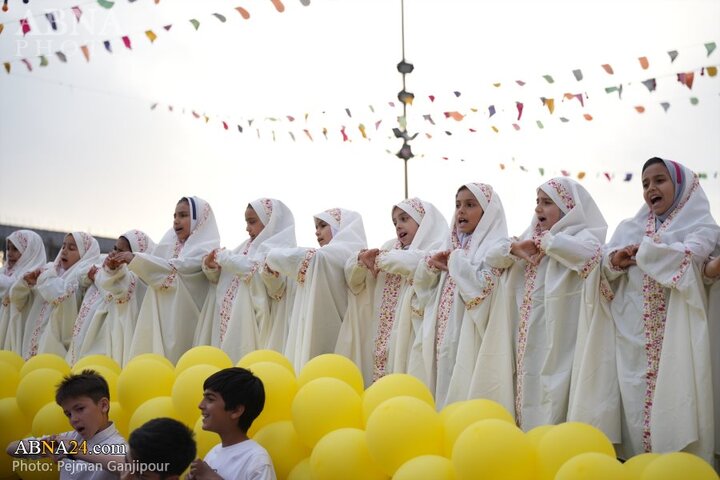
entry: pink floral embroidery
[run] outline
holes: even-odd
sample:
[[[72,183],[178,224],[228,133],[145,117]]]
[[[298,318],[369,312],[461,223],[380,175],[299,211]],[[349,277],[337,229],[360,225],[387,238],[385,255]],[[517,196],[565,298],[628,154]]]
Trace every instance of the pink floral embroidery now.
[[[128,288],[127,292],[121,297],[114,299],[114,302],[119,305],[129,302],[133,295],[136,288],[137,280],[136,276],[131,276],[131,279]],[[113,297],[110,293],[106,298],[107,302],[113,301]]]
[[[55,307],[59,305],[76,292],[77,288],[77,284],[73,284],[70,288],[66,290],[64,294],[52,300],[51,304]]]
[[[606,275],[602,275],[600,281],[599,289],[602,296],[608,301],[612,301],[614,298],[614,292],[613,292],[609,282],[605,276]]]
[[[542,246],[542,243],[545,237],[550,233],[549,230],[545,230],[547,231],[538,232],[533,236],[533,240],[535,245],[538,250],[544,253],[545,253],[545,251]]]
[[[23,254],[26,249],[28,244],[28,240],[26,235],[22,232],[17,232],[16,236],[19,243],[19,245],[17,245],[18,248]]]
[[[45,301],[42,306],[41,310],[36,320],[31,339],[28,358],[37,355],[39,346],[39,338],[41,333],[41,329],[45,315],[49,306],[49,302]]]
[[[337,208],[333,208],[325,211],[340,224],[341,222],[341,209]]]
[[[484,286],[480,294],[476,297],[465,303],[466,309],[470,310],[481,304],[494,290],[496,286],[496,281],[494,280],[503,273],[504,269],[496,268],[492,268],[489,270],[482,270],[481,273]]]
[[[547,182],[547,184],[553,187],[562,200],[567,211],[574,209],[575,203],[573,197],[562,184],[555,180],[552,179]]]
[[[645,452],[651,452],[651,442],[650,421],[659,365],[663,341],[666,316],[665,294],[663,286],[647,275],[643,277],[643,295],[644,299],[643,310],[644,329],[646,341],[645,350],[647,358],[646,389],[643,412],[643,425],[642,444]]]
[[[306,278],[306,274],[311,260],[314,256],[317,250],[311,247],[306,253],[305,257],[300,266],[297,277],[297,283],[300,285],[304,285]]]
[[[379,314],[377,331],[375,339],[375,349],[373,375],[373,380],[376,380],[384,376],[388,357],[388,341],[393,327],[402,279],[401,275],[393,274],[386,274]]]
[[[141,253],[146,252],[146,251],[148,247],[148,239],[146,235],[142,232],[138,230],[134,230],[133,233],[138,244],[139,252]]]
[[[413,307],[411,307],[411,312],[412,316],[419,318],[422,318],[424,315],[424,309],[420,309]]]
[[[267,198],[263,198],[261,202],[268,218],[269,219],[271,218],[273,209],[272,200]]]
[[[530,317],[532,309],[532,294],[535,288],[535,282],[537,274],[537,267],[527,262],[525,268],[525,283],[522,303],[520,309],[520,322],[518,330],[518,338],[516,368],[516,395],[515,400],[516,420],[518,425],[522,427],[523,387],[525,374],[524,367],[524,360],[527,344],[527,339]]]
[[[581,268],[579,272],[578,272],[581,278],[586,279],[591,272],[596,268],[600,261],[602,257],[602,250],[599,246],[596,251],[593,255]]]
[[[100,291],[96,288],[90,296],[85,298],[83,302],[76,318],[72,334],[73,341],[71,342],[73,346],[71,354],[71,364],[74,364],[76,360],[77,348],[80,346],[76,344],[77,337],[91,310],[91,308],[94,304],[100,295]]]
[[[232,308],[235,297],[236,297],[240,282],[240,279],[236,274],[224,295],[221,304],[221,308],[219,313],[220,319],[219,333],[220,337],[220,343],[222,344],[232,312]]]
[[[443,342],[447,324],[454,301],[454,296],[456,288],[456,283],[450,275],[447,275],[445,283],[442,290],[440,302],[438,307],[436,331],[436,359],[440,352],[440,348]]]
[[[80,235],[82,240],[84,251],[83,250],[83,255],[88,252],[91,247],[92,243],[92,236],[88,235],[87,233],[81,232],[80,231]]]
[[[424,206],[421,201],[417,198],[410,198],[401,203],[404,203],[409,205],[421,216],[419,217],[423,218],[426,212],[425,211]]]
[[[166,290],[172,287],[175,279],[177,275],[177,270],[175,266],[170,261],[171,272],[165,279],[161,284],[159,288],[162,290]],[[178,257],[184,245],[181,241],[176,241],[173,254],[172,259],[174,259]]]
[[[252,279],[253,276],[257,271],[260,268],[261,262],[254,262],[251,268],[248,272],[243,278],[243,282],[247,284],[249,284]]]
[[[493,191],[492,187],[486,184],[480,183],[473,183],[473,185],[480,189],[488,204],[491,202]]]

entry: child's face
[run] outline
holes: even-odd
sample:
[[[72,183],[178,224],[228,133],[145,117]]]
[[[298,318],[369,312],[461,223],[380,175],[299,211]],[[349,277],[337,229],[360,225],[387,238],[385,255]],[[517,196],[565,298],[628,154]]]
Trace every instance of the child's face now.
[[[318,242],[321,247],[327,245],[333,238],[331,226],[329,224],[322,220],[315,218],[316,236]]]
[[[411,244],[419,227],[418,223],[406,212],[398,207],[394,207],[392,213],[393,224],[395,225],[397,237],[403,247],[406,247]]]
[[[246,230],[250,237],[252,241],[261,233],[265,226],[259,218],[255,210],[251,207],[247,207],[245,212]]]
[[[72,427],[76,431],[86,440],[89,440],[97,433],[108,426],[109,399],[105,397],[101,398],[97,403],[90,397],[86,396],[79,396],[81,397],[69,398],[60,404]]]
[[[120,236],[116,241],[116,242],[113,248],[113,251],[118,252],[131,252],[131,247],[128,240],[123,236]]]
[[[182,199],[176,206],[174,216],[173,227],[177,237],[180,242],[185,242],[191,233],[191,217],[190,206],[188,202]]]
[[[652,212],[656,215],[661,215],[667,212],[674,202],[675,186],[665,165],[661,163],[656,163],[651,165],[643,172],[642,179],[644,200]]]
[[[65,238],[62,246],[60,259],[63,269],[67,270],[73,266],[80,258],[80,253],[77,246],[74,236],[68,233]]]
[[[466,188],[464,188],[456,194],[456,227],[461,233],[468,234],[472,234],[480,221],[484,213],[482,208],[474,195]]]
[[[20,259],[21,253],[11,241],[7,241],[7,252],[8,266],[9,268],[13,267],[16,262]]]
[[[537,194],[535,213],[538,220],[541,231],[547,231],[561,219],[561,210],[543,190],[538,189]]]
[[[244,406],[239,406],[233,410],[225,410],[225,402],[221,394],[211,389],[205,389],[203,393],[203,398],[198,406],[201,411],[202,425],[202,430],[211,431],[219,434],[224,432],[237,430],[238,426],[238,420],[244,411]]]

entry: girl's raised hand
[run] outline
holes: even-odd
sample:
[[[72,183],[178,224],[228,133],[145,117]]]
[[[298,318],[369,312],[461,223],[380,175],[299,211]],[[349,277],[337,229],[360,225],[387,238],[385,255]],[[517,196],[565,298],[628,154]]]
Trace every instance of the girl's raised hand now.
[[[369,270],[376,276],[377,274],[377,270],[375,264],[377,256],[379,253],[379,249],[369,249],[360,252],[358,256],[358,260]]]
[[[441,251],[436,253],[432,255],[429,261],[430,265],[440,270],[444,271],[448,271],[448,260],[451,252],[449,249],[445,251]]]
[[[87,274],[88,278],[92,281],[94,282],[95,281],[95,277],[98,270],[98,268],[96,265],[92,265]]]
[[[128,264],[133,260],[134,256],[134,254],[130,252],[117,252],[115,256],[114,255],[114,260],[118,265],[123,264],[123,263]]]
[[[214,249],[205,257],[204,262],[205,266],[208,268],[213,270],[221,268],[219,264],[217,262],[217,255],[218,249]]]
[[[22,277],[29,286],[35,286],[37,282],[37,278],[38,278],[41,272],[41,269],[36,269],[36,270],[29,272],[28,272]]]
[[[717,257],[707,262],[705,266],[704,273],[706,277],[711,278],[715,278],[720,276],[720,257]]]
[[[634,244],[618,250],[612,255],[611,260],[611,264],[616,268],[625,269],[633,265],[637,264],[635,257],[640,245]]]
[[[537,265],[542,256],[535,243],[532,239],[525,240],[514,242],[511,245],[510,253],[524,260],[533,265]]]

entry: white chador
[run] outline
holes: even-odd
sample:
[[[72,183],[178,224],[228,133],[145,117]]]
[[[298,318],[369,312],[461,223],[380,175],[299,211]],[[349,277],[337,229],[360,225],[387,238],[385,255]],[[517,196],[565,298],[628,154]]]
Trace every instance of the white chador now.
[[[720,460],[720,340],[720,301],[720,276],[712,278],[703,277],[707,285],[708,299],[708,308],[707,312],[709,335],[711,339],[715,339],[715,341],[710,343],[714,404],[714,424],[715,428],[714,432],[715,446],[715,467],[718,468],[718,463]],[[711,257],[716,258],[720,257],[720,238]]]
[[[103,339],[97,337],[103,333],[98,330],[104,326],[104,322],[95,325],[92,320],[99,310],[104,316],[105,310],[103,290],[95,282],[89,270],[100,271],[107,255],[100,255],[94,264],[89,267],[86,281],[87,287],[73,325],[70,342],[65,359],[72,366],[80,357],[83,346],[88,354],[105,354]]]
[[[484,261],[488,247],[501,238],[508,235],[504,212],[500,198],[490,185],[479,183],[464,184],[484,211],[473,233],[463,234],[458,229],[458,209],[454,214],[451,234],[445,243],[445,250],[451,251],[448,261],[448,271],[440,271],[429,264],[427,259],[419,264],[415,274],[414,287],[424,311],[421,338],[414,340],[422,342],[422,359],[424,379],[434,393],[437,407],[441,408],[447,403],[467,399],[469,383],[483,336],[489,313],[485,302],[493,292],[501,271],[487,266]]]
[[[79,335],[74,337],[75,342],[69,350],[67,360],[71,365],[84,356],[95,354],[104,354],[110,356],[122,366],[129,360],[129,353],[139,308],[146,290],[146,285],[124,263],[114,270],[105,263],[97,271],[93,287],[87,291],[75,325]],[[156,246],[149,236],[140,230],[130,230],[121,236],[127,240],[132,253],[151,253]],[[91,314],[83,314],[83,309],[89,302],[99,302]]]
[[[603,271],[610,283],[614,297],[611,303],[611,310],[617,332],[616,355],[622,406],[622,455],[627,457],[647,451],[662,453],[683,450],[699,455],[711,462],[713,450],[713,396],[710,366],[710,346],[701,269],[704,262],[716,245],[718,228],[710,213],[709,203],[696,174],[676,162],[664,161],[675,186],[674,203],[661,218],[655,216],[645,204],[634,217],[624,221],[617,227],[603,260]],[[624,270],[612,268],[610,258],[614,252],[629,245],[639,245],[635,258],[638,263]]]
[[[52,353],[65,357],[72,335],[72,330],[79,306],[86,290],[90,284],[87,274],[92,265],[98,261],[100,254],[99,243],[90,235],[83,232],[72,232],[80,258],[76,263],[65,271],[60,261],[64,254],[62,249],[53,263],[46,264],[43,271],[37,279],[33,301],[28,314],[23,337],[22,355],[26,358],[42,353]],[[19,299],[30,294],[31,289],[25,280],[20,280],[13,285],[11,292],[11,297]]]
[[[286,308],[285,276],[261,276],[265,261],[265,257],[270,249],[296,247],[293,213],[280,200],[262,198],[249,203],[265,227],[254,239],[249,239],[234,250],[220,250],[215,257],[220,269],[210,269],[203,263],[203,270],[211,283],[215,283],[217,287],[209,291],[202,314],[200,327],[203,333],[197,335],[198,345],[202,340],[223,349],[235,363],[244,355],[257,349],[270,348],[281,351],[284,345],[286,315],[279,318],[273,314]]]
[[[288,321],[288,336],[284,353],[293,362],[295,369],[299,372],[308,360],[320,354],[334,352],[341,323],[347,309],[348,291],[344,276],[344,267],[347,260],[359,250],[366,247],[366,239],[361,216],[356,212],[344,209],[335,208],[316,214],[315,218],[328,224],[332,230],[332,241],[320,248],[310,248],[274,249],[266,256],[266,264],[269,269],[296,280],[297,286],[293,304]]]
[[[16,230],[6,238],[6,243],[12,243],[20,253],[20,257],[11,267],[7,262],[0,270],[0,348],[21,353],[23,329],[32,303],[33,290],[27,291],[28,295],[11,302],[10,292],[13,284],[22,279],[26,272],[30,272],[42,267],[46,262],[46,255],[42,239],[37,233],[29,230]]]
[[[548,230],[542,231],[537,214],[519,240],[533,239],[541,257],[536,266],[509,253],[514,239],[504,238],[487,253],[487,262],[495,268],[506,268],[493,310],[493,319],[488,326],[488,336],[494,339],[489,351],[481,349],[470,393],[484,395],[489,392],[516,416],[517,423],[526,431],[540,425],[561,423],[567,420],[570,385],[582,298],[581,293],[586,278],[600,263],[607,224],[590,194],[579,183],[567,178],[553,178],[539,187],[561,211],[560,219]],[[514,405],[508,405],[507,387],[512,384],[512,364],[515,368]],[[499,346],[494,338],[505,339]],[[509,324],[512,336],[507,334]]]
[[[214,215],[209,203],[197,197],[183,197],[190,204],[191,232],[185,243],[180,242],[174,229],[169,230],[152,253],[137,253],[128,266],[148,287],[139,312],[130,350],[130,358],[143,353],[156,353],[164,356],[175,363],[184,352],[191,348],[201,309],[208,292],[208,282],[201,268],[203,257],[219,246],[219,233]]]
[[[411,243],[404,250],[398,238],[387,242],[376,257],[377,278],[364,264],[358,262],[358,252],[347,260],[345,267],[345,277],[351,293],[348,299],[348,307],[338,337],[336,353],[344,355],[351,359],[361,368],[366,386],[393,370],[392,360],[395,353],[394,342],[397,337],[398,315],[403,298],[408,290],[417,265],[429,251],[440,248],[448,233],[447,221],[433,204],[413,197],[394,206],[407,213],[419,226]],[[411,328],[409,317],[407,326]]]

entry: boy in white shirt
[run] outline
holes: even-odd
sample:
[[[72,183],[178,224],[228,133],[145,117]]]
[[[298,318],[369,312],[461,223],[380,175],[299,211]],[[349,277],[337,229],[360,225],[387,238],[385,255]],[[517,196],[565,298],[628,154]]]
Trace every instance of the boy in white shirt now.
[[[203,399],[199,405],[202,415],[202,429],[217,433],[221,439],[221,443],[210,450],[203,460],[197,459],[191,463],[189,478],[196,480],[220,479],[229,480],[277,480],[270,457],[265,449],[247,436],[247,431],[264,407],[265,395],[262,381],[248,370],[237,367],[222,370],[207,378],[203,386]]]

